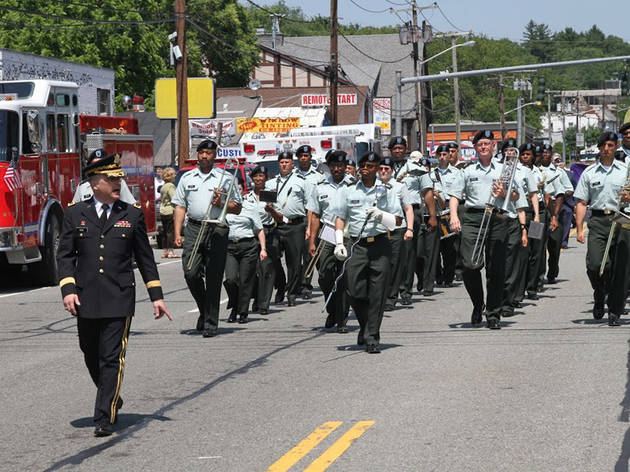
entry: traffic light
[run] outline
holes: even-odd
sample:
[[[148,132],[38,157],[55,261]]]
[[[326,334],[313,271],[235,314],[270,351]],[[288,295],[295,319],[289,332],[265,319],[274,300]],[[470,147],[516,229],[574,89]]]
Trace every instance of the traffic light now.
[[[545,98],[546,85],[544,76],[539,76],[538,79],[538,83],[536,97],[536,101],[539,102],[544,102]]]

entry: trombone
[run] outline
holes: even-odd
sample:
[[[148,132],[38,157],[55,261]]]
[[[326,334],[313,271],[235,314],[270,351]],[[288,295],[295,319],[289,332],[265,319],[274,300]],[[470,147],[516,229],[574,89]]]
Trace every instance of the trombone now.
[[[609,233],[605,249],[599,271],[600,278],[604,273],[610,250],[614,236],[616,228],[618,224],[618,219],[621,213],[622,205],[621,196],[619,196],[619,200],[615,212],[617,216],[613,220]],[[625,183],[622,190],[630,191],[630,166],[628,166]],[[622,218],[626,215],[621,214]]]
[[[222,191],[222,187],[225,174],[228,174],[227,169],[233,166],[235,170],[230,183],[220,215],[217,219],[210,219],[210,215],[213,207],[212,198],[210,201],[208,206],[198,234],[195,240],[187,266],[188,271],[192,270],[193,264],[206,231],[208,225],[211,224],[225,225],[227,210],[232,192],[236,181],[240,164],[237,158],[232,157],[228,157],[225,162],[225,165],[219,181],[218,185],[214,190],[215,195]]]
[[[503,154],[504,156],[502,170],[498,181],[506,191],[506,196],[502,206],[498,208],[495,206],[496,198],[491,194],[488,202],[485,207],[482,219],[473,250],[471,261],[474,266],[480,266],[483,259],[483,255],[485,244],[493,213],[497,211],[503,213],[507,213],[511,195],[514,184],[514,180],[519,159],[519,150],[516,148],[506,148]]]
[[[314,255],[310,260],[305,271],[304,277],[308,278],[312,276],[325,244],[327,241],[323,236],[326,228],[331,228],[334,232],[334,224],[322,220],[321,222],[322,224],[319,230],[318,234],[319,242],[317,246],[316,251]],[[329,243],[335,245],[329,241]]]

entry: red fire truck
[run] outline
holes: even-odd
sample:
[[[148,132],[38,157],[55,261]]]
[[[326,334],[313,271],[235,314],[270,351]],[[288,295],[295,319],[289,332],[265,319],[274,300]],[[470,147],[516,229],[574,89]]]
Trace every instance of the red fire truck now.
[[[122,117],[81,115],[81,105],[78,100],[78,87],[75,83],[47,80],[24,80],[20,81],[0,81],[0,270],[4,274],[18,273],[25,263],[35,282],[51,285],[58,283],[56,256],[63,211],[72,200],[74,192],[81,182],[82,168],[86,158],[93,149],[103,148],[110,153],[119,151],[127,183],[145,213],[148,232],[155,232],[156,221],[153,170],[153,137],[139,135],[137,119]]]

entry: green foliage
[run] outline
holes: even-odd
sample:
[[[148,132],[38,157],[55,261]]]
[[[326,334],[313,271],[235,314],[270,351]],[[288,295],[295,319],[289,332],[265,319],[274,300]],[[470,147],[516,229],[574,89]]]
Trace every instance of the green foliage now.
[[[567,152],[568,155],[571,155],[575,154],[577,149],[576,144],[576,127],[572,126],[565,129],[565,140]],[[597,127],[591,126],[584,130],[584,138],[585,146],[583,147],[588,147],[596,144],[602,131]]]

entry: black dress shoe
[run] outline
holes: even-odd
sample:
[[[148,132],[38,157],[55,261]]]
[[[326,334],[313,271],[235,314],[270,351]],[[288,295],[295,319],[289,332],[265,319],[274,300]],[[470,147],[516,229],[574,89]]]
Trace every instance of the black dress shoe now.
[[[496,319],[492,318],[494,319],[488,319],[487,323],[487,327],[490,329],[494,330],[501,329],[500,320]]]
[[[306,300],[308,300],[312,298],[312,291],[307,289],[302,292],[302,298]]]
[[[608,318],[608,326],[620,326],[619,319],[619,315],[613,314],[614,313],[609,313]]]
[[[604,306],[601,306],[595,305],[592,310],[593,318],[597,320],[602,319],[605,313],[605,309]]]
[[[254,302],[252,305],[252,311],[255,312],[259,310],[259,305]]]
[[[339,325],[337,328],[337,333],[344,334],[349,332],[347,327],[344,323],[343,325]]]
[[[277,304],[282,303],[285,297],[285,295],[283,291],[277,291],[275,297],[274,302]]]
[[[394,307],[394,305],[390,303],[386,303],[384,306],[384,311],[393,311]]]
[[[260,315],[268,315],[269,312],[268,309],[260,309]]]
[[[95,426],[94,435],[96,437],[104,437],[111,436],[113,433],[113,429],[111,424],[107,423],[101,423],[103,424],[98,424]]]
[[[423,290],[422,293],[423,296],[430,297],[428,296],[433,296],[435,292],[432,290]]]
[[[237,320],[237,313],[234,311],[232,311],[229,316],[227,320],[228,323],[235,323]]]
[[[367,353],[372,354],[382,353],[378,344],[369,344],[366,349]]]
[[[204,330],[202,334],[203,337],[206,338],[214,337],[217,335],[217,331],[215,330]]]
[[[333,315],[329,314],[326,319],[325,322],[325,326],[324,326],[326,329],[331,328],[334,326],[335,326],[335,321]]]
[[[483,313],[485,306],[482,305],[482,306],[478,308],[474,308],[471,317],[471,324],[474,325],[478,325],[482,323],[483,317]]]
[[[521,302],[517,301],[513,301],[511,304],[512,307],[515,308],[522,308],[523,306]]]
[[[196,326],[196,330],[199,331],[203,331],[204,323],[203,315],[200,315],[198,318]]]
[[[462,275],[461,273],[456,273],[455,276],[455,280],[457,281],[461,281],[463,280]]]
[[[292,306],[296,306],[296,297],[292,296],[290,296],[289,298],[288,296],[287,306],[292,307]]]
[[[245,315],[241,314],[238,320],[238,323],[241,324],[246,324],[248,321],[248,315]]]
[[[539,297],[536,292],[528,292],[526,296],[527,299],[534,300],[539,300]]]
[[[407,306],[412,304],[412,302],[410,298],[401,298],[401,305]]]
[[[547,280],[547,284],[556,284],[557,282],[555,277],[554,277],[549,278],[548,276]]]

